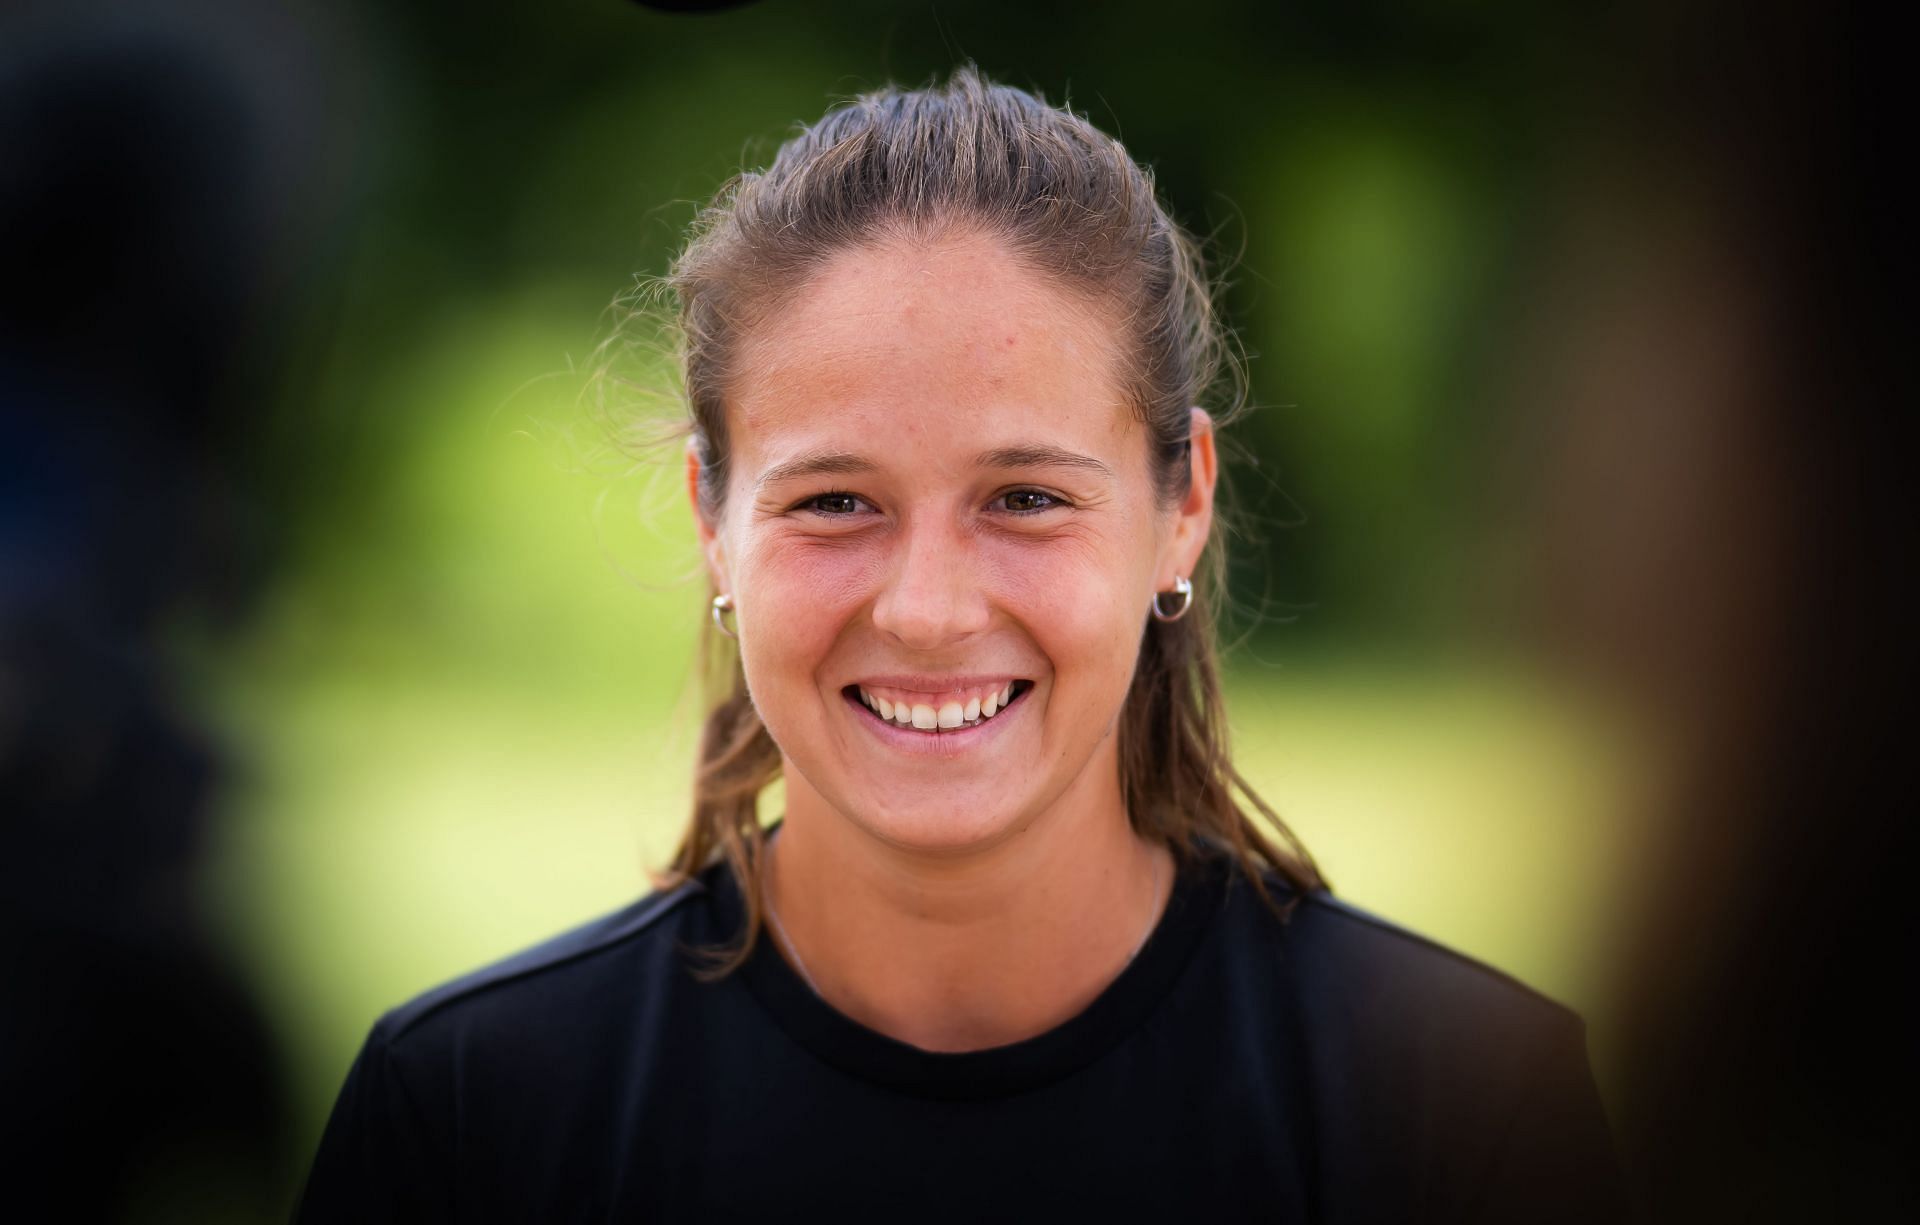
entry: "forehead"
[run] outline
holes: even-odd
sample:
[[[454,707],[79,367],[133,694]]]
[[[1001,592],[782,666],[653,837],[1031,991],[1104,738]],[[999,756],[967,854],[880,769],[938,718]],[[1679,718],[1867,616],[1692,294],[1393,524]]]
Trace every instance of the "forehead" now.
[[[930,241],[895,240],[840,252],[786,305],[759,324],[741,348],[728,398],[729,432],[737,469],[744,476],[803,451],[826,445],[868,454],[882,464],[897,459],[939,463],[989,447],[1037,442],[1066,445],[1122,460],[1139,428],[1118,380],[1119,332],[1103,308],[1029,268],[991,238],[959,234]]]

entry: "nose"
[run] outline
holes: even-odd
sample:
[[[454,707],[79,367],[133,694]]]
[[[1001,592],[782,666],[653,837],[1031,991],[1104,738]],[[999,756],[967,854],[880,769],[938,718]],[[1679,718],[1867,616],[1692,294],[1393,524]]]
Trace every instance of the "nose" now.
[[[928,523],[904,528],[874,604],[873,615],[876,626],[909,648],[922,650],[946,647],[986,628],[989,618],[989,605],[973,544],[950,523]]]

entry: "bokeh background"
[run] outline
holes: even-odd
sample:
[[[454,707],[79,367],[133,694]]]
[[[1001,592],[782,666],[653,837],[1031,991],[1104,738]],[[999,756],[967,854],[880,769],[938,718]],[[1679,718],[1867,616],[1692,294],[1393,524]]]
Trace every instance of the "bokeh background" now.
[[[1888,876],[1907,846],[1895,811],[1868,801],[1901,757],[1890,739],[1912,655],[1887,588],[1907,563],[1891,444],[1870,431],[1885,338],[1898,331],[1862,151],[1878,147],[1844,8],[1653,3],[1608,9],[1499,3],[958,3],[780,0],[681,14],[617,0],[506,2],[17,4],[0,21],[0,240],[9,270],[0,335],[0,765],[7,783],[6,1150],[69,1221],[282,1219],[352,1053],[382,1009],[644,892],[684,822],[695,721],[692,648],[706,609],[674,456],[623,445],[669,378],[637,350],[612,384],[591,378],[636,279],[662,272],[699,201],[835,101],[890,80],[920,83],[962,61],[1079,109],[1153,167],[1176,214],[1208,239],[1250,367],[1253,410],[1234,431],[1230,705],[1240,762],[1349,899],[1507,970],[1588,1016],[1595,1066],[1641,1199],[1659,1219],[1833,1219],[1910,1193],[1891,1093],[1913,1061],[1876,993],[1908,963],[1878,942],[1907,929]],[[84,1152],[88,1179],[50,1176]]]

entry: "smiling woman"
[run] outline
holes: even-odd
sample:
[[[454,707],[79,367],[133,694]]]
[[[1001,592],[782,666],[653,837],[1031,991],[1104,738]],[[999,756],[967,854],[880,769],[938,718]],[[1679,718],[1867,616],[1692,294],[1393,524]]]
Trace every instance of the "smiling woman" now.
[[[1209,613],[1217,606],[1215,386],[1222,343],[1198,255],[1124,149],[1072,114],[963,70],[942,88],[880,91],[833,112],[719,193],[674,268],[689,418],[685,468],[719,634],[737,643],[706,721],[690,825],[663,887],[626,910],[423,996],[376,1023],[332,1117],[302,1205],[307,1220],[918,1219],[1086,1215],[1105,1220],[1267,1218],[1338,1221],[1615,1219],[1619,1200],[1577,1017],[1498,974],[1333,900],[1307,856],[1228,758]],[[785,813],[763,827],[758,800],[775,777],[785,779]]]

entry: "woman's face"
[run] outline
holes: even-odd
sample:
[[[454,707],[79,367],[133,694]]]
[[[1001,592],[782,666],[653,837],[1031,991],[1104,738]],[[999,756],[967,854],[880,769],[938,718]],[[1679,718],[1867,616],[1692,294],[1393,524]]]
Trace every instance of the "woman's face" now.
[[[933,851],[990,845],[1063,803],[1119,806],[1116,730],[1153,594],[1192,572],[1209,526],[1215,461],[1207,416],[1195,409],[1194,489],[1183,505],[1159,505],[1150,480],[1147,435],[1121,396],[1116,329],[1103,313],[1020,265],[993,239],[956,235],[929,243],[890,242],[842,252],[790,303],[744,338],[727,405],[732,464],[724,511],[700,532],[719,590],[733,593],[744,673],[755,705],[785,760],[788,813],[821,807],[895,846]]]

